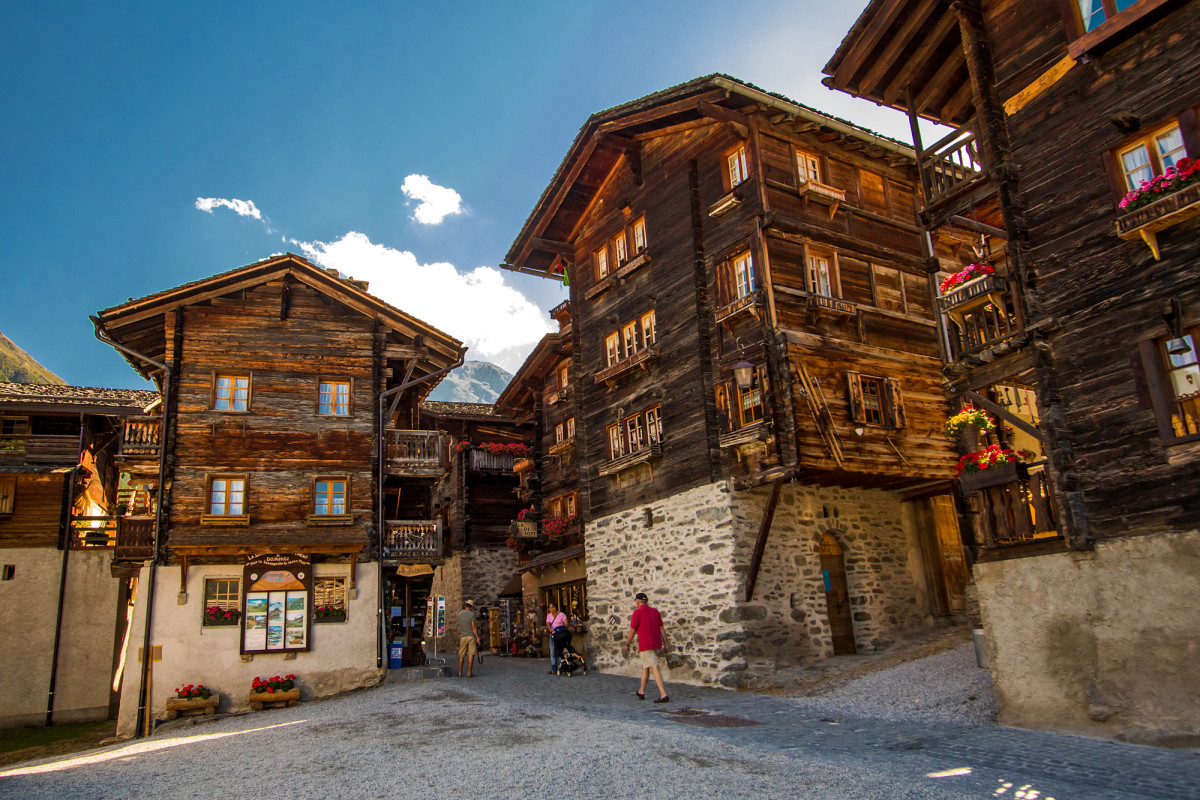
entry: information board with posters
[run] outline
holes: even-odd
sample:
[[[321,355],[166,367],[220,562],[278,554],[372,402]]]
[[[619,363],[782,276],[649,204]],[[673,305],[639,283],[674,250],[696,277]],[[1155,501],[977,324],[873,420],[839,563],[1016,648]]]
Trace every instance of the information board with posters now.
[[[309,650],[312,582],[311,560],[308,555],[285,554],[263,554],[249,557],[243,572],[244,599],[241,653],[247,654]]]

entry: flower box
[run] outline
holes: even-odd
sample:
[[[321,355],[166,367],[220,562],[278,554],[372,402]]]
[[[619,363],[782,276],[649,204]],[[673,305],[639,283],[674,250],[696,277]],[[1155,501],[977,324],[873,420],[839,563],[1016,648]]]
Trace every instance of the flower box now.
[[[1200,214],[1200,183],[1193,183],[1148,205],[1127,213],[1116,221],[1117,235],[1122,239],[1128,241],[1142,240],[1150,248],[1155,260],[1159,260],[1160,254],[1157,238],[1157,233]]]
[[[1028,468],[1023,462],[1010,461],[991,465],[989,468],[975,472],[962,474],[958,479],[960,492],[964,495],[972,494],[984,489],[1014,483],[1028,479]]]
[[[321,616],[316,616],[312,619],[314,623],[326,623],[345,622],[347,618],[345,614],[333,614]]]
[[[288,690],[280,690],[272,692],[260,692],[250,691],[249,696],[249,702],[250,708],[257,711],[267,707],[293,707],[300,701],[300,691],[298,687]]]
[[[174,720],[181,714],[185,716],[202,715],[215,715],[220,699],[219,693],[214,693],[206,698],[197,698],[187,699],[176,697],[167,699],[165,707],[165,719]]]

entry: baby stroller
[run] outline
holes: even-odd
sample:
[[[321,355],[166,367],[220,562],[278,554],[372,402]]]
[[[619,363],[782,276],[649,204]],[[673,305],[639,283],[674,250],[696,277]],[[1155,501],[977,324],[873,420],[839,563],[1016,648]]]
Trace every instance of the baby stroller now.
[[[559,653],[559,661],[557,671],[558,676],[572,676],[576,670],[581,670],[583,675],[587,674],[586,662],[580,654],[571,646],[571,633],[563,627],[555,630],[555,639]],[[559,631],[565,632],[565,637],[559,635]]]

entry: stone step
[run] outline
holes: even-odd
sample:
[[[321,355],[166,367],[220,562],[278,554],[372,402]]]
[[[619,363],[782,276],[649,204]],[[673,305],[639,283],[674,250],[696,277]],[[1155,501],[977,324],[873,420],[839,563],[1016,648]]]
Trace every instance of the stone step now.
[[[429,665],[416,667],[405,667],[401,669],[389,669],[385,683],[398,683],[440,678],[450,677],[451,673],[450,667],[446,665]]]

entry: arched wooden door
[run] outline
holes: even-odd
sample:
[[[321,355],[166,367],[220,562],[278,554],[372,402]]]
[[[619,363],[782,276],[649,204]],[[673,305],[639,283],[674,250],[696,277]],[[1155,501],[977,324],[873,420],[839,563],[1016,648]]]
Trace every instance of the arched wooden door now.
[[[826,532],[822,537],[819,547],[821,570],[827,605],[827,616],[831,631],[834,655],[855,654],[856,649],[842,546],[831,533]]]

